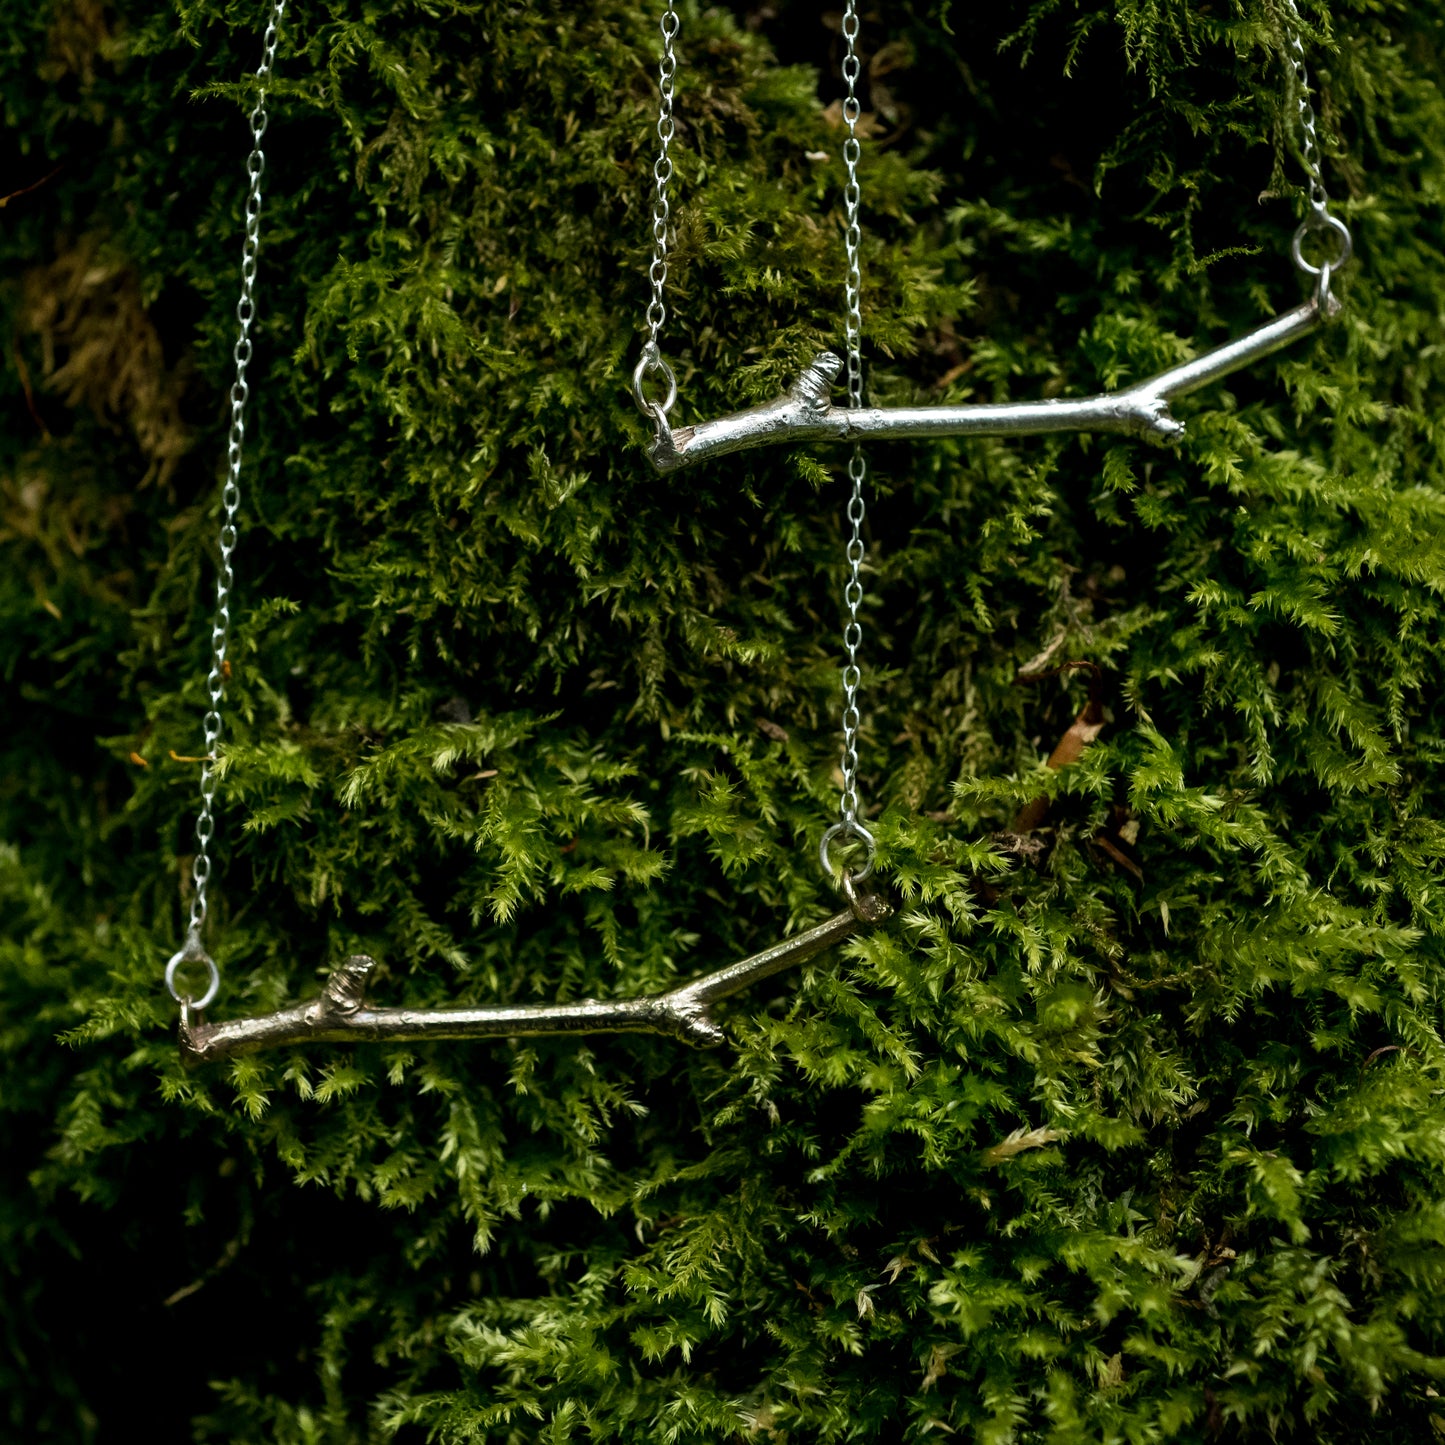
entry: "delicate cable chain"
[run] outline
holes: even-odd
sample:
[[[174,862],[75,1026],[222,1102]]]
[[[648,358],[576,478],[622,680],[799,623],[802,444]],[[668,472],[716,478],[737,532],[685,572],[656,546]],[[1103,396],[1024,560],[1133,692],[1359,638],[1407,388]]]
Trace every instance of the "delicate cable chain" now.
[[[677,64],[674,43],[680,29],[680,19],[672,0],[667,0],[660,23],[662,50],[659,65],[659,114],[656,129],[660,149],[653,167],[654,193],[652,230],[654,246],[649,274],[652,296],[644,315],[650,334],[633,377],[634,399],[642,412],[663,424],[676,398],[676,381],[672,370],[661,354],[659,338],[667,313],[663,295],[668,272],[668,225],[671,217],[668,187],[674,173],[669,149],[675,134],[673,111],[674,85]],[[661,374],[668,387],[668,394],[662,402],[648,399],[643,392],[643,375]]]
[[[848,132],[843,148],[847,177],[844,193],[846,219],[845,242],[847,257],[847,273],[845,283],[845,331],[847,346],[847,370],[850,408],[861,408],[863,401],[861,346],[861,278],[860,259],[861,230],[859,218],[861,191],[857,171],[862,149],[856,130],[862,114],[856,88],[862,67],[855,47],[860,30],[855,0],[847,0],[841,28],[847,49],[842,64],[842,73],[847,89],[842,112]]]
[[[212,872],[211,844],[214,832],[214,801],[217,788],[216,749],[221,735],[230,630],[230,599],[234,581],[232,560],[236,544],[246,405],[249,393],[247,374],[253,350],[250,334],[255,315],[254,291],[258,261],[262,188],[265,158],[261,145],[269,119],[265,106],[266,84],[272,71],[286,0],[275,0],[263,39],[263,56],[255,75],[260,83],[249,121],[253,146],[245,163],[250,185],[246,199],[240,297],[237,306],[238,334],[234,348],[235,376],[230,392],[231,414],[227,452],[227,473],[221,496],[222,511],[215,609],[211,634],[212,664],[206,680],[210,705],[203,719],[205,749],[200,782],[200,804],[195,827],[196,852],[192,864],[193,889],[186,943],[167,968],[166,981],[171,994],[183,1005],[202,1009],[212,1000],[219,985],[219,971],[202,946],[199,938],[208,913],[208,887]],[[208,966],[209,986],[203,998],[194,1001],[176,991],[176,970],[182,962],[198,962]]]
[[[1352,237],[1347,225],[1329,210],[1329,198],[1324,185],[1316,125],[1316,114],[1312,101],[1309,75],[1299,27],[1302,22],[1295,0],[1280,0],[1287,15],[1285,30],[1286,59],[1293,73],[1296,109],[1301,131],[1301,154],[1308,182],[1309,212],[1295,234],[1291,249],[1296,265],[1307,274],[1318,277],[1322,300],[1328,298],[1330,275],[1346,263],[1352,255]],[[1312,232],[1332,232],[1338,240],[1338,254],[1333,260],[1314,267],[1303,258],[1302,248],[1305,237]]]
[[[864,593],[861,572],[866,553],[862,530],[866,512],[863,488],[868,474],[863,449],[855,444],[847,467],[851,488],[846,514],[851,530],[845,553],[849,571],[843,594],[848,619],[843,631],[843,644],[847,659],[842,671],[843,692],[840,821],[825,832],[819,849],[824,874],[834,873],[828,850],[835,839],[857,839],[868,850],[864,867],[850,876],[854,883],[864,881],[873,871],[876,841],[859,817],[861,804],[858,783],[858,735],[861,719],[858,700],[862,674],[858,659],[863,635],[859,612]],[[856,88],[862,70],[856,45],[860,29],[856,0],[846,0],[842,23],[845,53],[841,68],[846,90],[842,113],[848,132],[842,150],[848,178],[844,190],[846,228],[845,329],[850,410],[863,406],[861,342],[860,187],[857,170],[862,148],[856,130],[862,114]]]
[[[1309,184],[1309,201],[1315,215],[1323,219],[1328,217],[1329,198],[1324,186],[1317,142],[1316,117],[1311,99],[1310,83],[1305,54],[1298,26],[1302,21],[1294,0],[1282,0],[1293,23],[1286,27],[1287,59],[1292,68],[1296,84],[1296,102],[1302,133],[1302,153]]]

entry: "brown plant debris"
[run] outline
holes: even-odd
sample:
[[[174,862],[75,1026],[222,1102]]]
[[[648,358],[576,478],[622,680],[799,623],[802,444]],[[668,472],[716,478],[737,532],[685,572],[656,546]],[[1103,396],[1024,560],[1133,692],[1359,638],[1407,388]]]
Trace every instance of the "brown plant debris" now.
[[[97,237],[88,237],[67,248],[50,264],[30,269],[24,279],[19,325],[22,332],[38,338],[42,356],[40,385],[72,408],[87,407],[106,425],[119,432],[128,425],[149,466],[140,484],[165,483],[192,444],[192,435],[181,416],[181,401],[190,369],[186,362],[168,368],[161,339],[145,308],[137,275],[130,266],[105,254]]]
[[[1049,769],[1058,770],[1078,761],[1086,747],[1098,737],[1105,724],[1102,700],[1102,671],[1095,663],[1081,661],[1072,661],[1046,671],[1019,673],[1018,683],[1032,683],[1056,676],[1066,671],[1086,669],[1090,672],[1090,691],[1088,700],[1052,752],[1047,762]],[[1041,796],[1030,801],[1013,820],[1010,831],[1015,834],[1027,834],[1040,825],[1048,812],[1049,802],[1047,797]]]
[[[5,195],[0,197],[0,209],[41,189],[57,176],[63,168],[63,165],[57,165],[38,179]]]
[[[117,48],[115,35],[108,21],[106,0],[59,0],[52,7],[47,36],[47,55],[39,70],[40,78],[53,83],[66,75],[77,75],[87,87],[94,78],[95,63],[98,57],[115,55]]]
[[[1090,674],[1089,698],[1046,760],[1048,767],[1056,771],[1077,762],[1106,725],[1102,696],[1103,673],[1096,663],[1074,660],[1042,671],[1040,667],[1056,654],[1063,633],[1016,677],[1019,684],[1030,684],[1073,670],[1087,669]],[[1104,860],[1142,882],[1145,876],[1135,853],[1139,825],[1137,816],[1127,807],[1117,803],[1112,809],[1109,823],[1086,842],[1097,862]],[[994,835],[995,842],[1003,851],[1030,859],[1039,858],[1046,850],[1046,844],[1034,835],[1047,818],[1051,801],[1042,795],[1029,801],[1014,818],[1009,831]]]

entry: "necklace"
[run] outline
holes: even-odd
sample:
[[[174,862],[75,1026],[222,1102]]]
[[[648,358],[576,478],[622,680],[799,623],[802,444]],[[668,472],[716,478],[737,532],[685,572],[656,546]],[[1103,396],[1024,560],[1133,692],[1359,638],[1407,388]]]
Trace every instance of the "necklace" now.
[[[1314,111],[1295,0],[1283,0],[1287,15],[1285,40],[1308,188],[1308,209],[1289,247],[1295,266],[1313,282],[1306,302],[1203,354],[1129,388],[1078,399],[912,407],[865,407],[861,355],[860,186],[858,0],[846,0],[842,19],[844,100],[845,230],[844,324],[848,404],[834,407],[829,392],[846,365],[834,352],[819,352],[781,397],[724,417],[673,430],[667,418],[678,397],[677,377],[660,350],[666,276],[676,39],[681,25],[672,0],[667,0],[661,25],[659,153],[654,169],[652,296],[644,315],[649,334],[632,377],[633,400],[655,430],[647,452],[656,470],[664,473],[731,452],[803,441],[849,441],[847,521],[843,686],[840,816],[823,834],[818,854],[823,871],[853,889],[873,874],[877,842],[859,815],[858,752],[861,622],[865,462],[862,441],[963,435],[1005,437],[1075,432],[1117,432],[1162,444],[1177,442],[1186,430],[1170,413],[1170,402],[1266,357],[1318,328],[1342,309],[1330,286],[1334,275],[1354,254],[1349,226],[1331,211],[1322,175]],[[841,873],[830,852],[834,844],[862,846],[862,868]],[[1303,252],[1309,238],[1322,238],[1335,252],[1313,265]],[[648,378],[662,379],[662,397],[647,395]]]
[[[288,1045],[358,1041],[409,1041],[646,1032],[672,1036],[705,1047],[725,1041],[711,1011],[717,1002],[789,967],[793,967],[891,916],[894,908],[885,896],[863,888],[872,866],[841,881],[847,907],[821,923],[778,944],[660,994],[603,1001],[445,1009],[371,1008],[365,1000],[365,984],[376,960],[353,954],[330,976],[319,1000],[265,1015],[213,1023],[203,1017],[221,989],[221,970],[203,942],[213,868],[217,747],[222,735],[241,480],[259,249],[267,85],[273,69],[286,0],[274,0],[263,39],[256,101],[249,118],[252,144],[246,163],[248,180],[227,459],[218,542],[219,560],[207,690],[210,705],[203,719],[205,740],[192,872],[194,885],[185,940],[165,968],[165,985],[180,1009],[179,1040],[183,1057],[192,1064]],[[664,69],[664,114],[670,118],[670,74]],[[665,249],[665,181],[664,214],[654,232]],[[656,306],[661,314],[660,284],[657,280]]]
[[[658,200],[654,216],[653,297],[646,314],[650,335],[633,375],[633,399],[655,428],[647,453],[657,470],[664,473],[717,456],[762,446],[808,441],[860,441],[972,435],[1002,437],[1074,432],[1122,433],[1162,444],[1178,442],[1186,428],[1171,415],[1170,403],[1279,350],[1333,318],[1342,309],[1331,288],[1332,276],[1351,259],[1354,244],[1347,224],[1331,212],[1322,177],[1315,120],[1295,0],[1287,0],[1286,53],[1292,76],[1308,187],[1308,209],[1290,244],[1293,262],[1314,284],[1305,303],[1206,353],[1123,390],[1075,399],[911,407],[864,407],[861,382],[859,292],[858,77],[856,0],[848,0],[844,11],[845,157],[847,407],[834,407],[829,392],[845,365],[833,352],[820,352],[779,398],[720,418],[673,430],[667,418],[678,396],[675,375],[659,350],[666,263],[667,182],[671,178],[672,86],[678,18],[670,2],[664,16],[663,106],[658,128],[662,148],[655,172]],[[1324,238],[1335,253],[1313,265],[1303,253],[1310,237]],[[661,376],[667,390],[661,399],[646,396],[645,382],[649,376]]]

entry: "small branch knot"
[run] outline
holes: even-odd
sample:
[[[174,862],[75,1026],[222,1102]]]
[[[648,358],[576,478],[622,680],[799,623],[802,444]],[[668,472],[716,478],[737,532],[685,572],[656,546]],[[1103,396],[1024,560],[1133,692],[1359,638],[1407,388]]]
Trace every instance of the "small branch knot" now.
[[[365,1001],[365,989],[369,974],[376,966],[376,961],[367,955],[352,955],[330,975],[320,998],[312,1008],[310,1021],[314,1024],[329,1019],[350,1017],[362,1007]]]
[[[1185,433],[1185,426],[1172,416],[1169,399],[1154,390],[1129,390],[1118,395],[1119,412],[1126,420],[1129,433],[1141,439],[1160,445],[1170,445],[1178,442]]]
[[[871,927],[883,923],[896,911],[891,901],[881,893],[857,891],[850,878],[845,875],[845,894],[851,910],[858,921],[866,926]]]
[[[833,353],[825,351],[816,354],[811,362],[788,389],[788,395],[793,399],[802,403],[808,410],[818,413],[826,412],[831,406],[831,387],[841,373],[842,360]]]

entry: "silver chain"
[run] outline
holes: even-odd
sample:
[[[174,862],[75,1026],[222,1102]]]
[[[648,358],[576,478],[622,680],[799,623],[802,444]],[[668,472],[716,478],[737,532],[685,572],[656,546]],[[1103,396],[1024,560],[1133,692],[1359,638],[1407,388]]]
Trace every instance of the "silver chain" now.
[[[855,444],[847,468],[852,490],[845,511],[851,530],[844,554],[849,570],[843,597],[848,616],[842,639],[847,660],[842,671],[843,692],[840,821],[825,832],[819,848],[824,873],[833,876],[830,848],[835,839],[855,839],[866,847],[866,860],[862,869],[849,875],[853,884],[866,880],[873,871],[876,847],[872,834],[859,818],[861,804],[858,786],[858,735],[861,718],[858,700],[862,674],[858,659],[863,634],[859,611],[864,595],[862,568],[866,555],[862,529],[867,511],[863,491],[868,469],[862,448]],[[845,326],[849,409],[860,409],[864,403],[861,347],[860,186],[857,169],[862,151],[857,129],[862,114],[856,87],[862,71],[856,45],[860,29],[856,0],[847,0],[841,24],[846,49],[841,68],[846,90],[842,113],[848,132],[842,149],[847,175],[844,193],[846,228]]]
[[[860,188],[857,170],[862,148],[856,131],[862,113],[856,90],[862,67],[855,47],[860,29],[855,0],[846,0],[842,29],[846,48],[842,66],[842,74],[847,90],[842,112],[848,132],[843,148],[847,177],[844,193],[846,219],[845,242],[847,261],[845,288],[845,331],[847,347],[847,371],[850,409],[862,408],[863,400],[861,345]]]
[[[653,168],[654,191],[653,208],[653,258],[648,272],[652,294],[644,315],[650,335],[633,375],[633,396],[640,410],[662,428],[666,428],[666,416],[677,398],[676,375],[661,354],[659,338],[667,313],[663,297],[668,271],[668,227],[670,220],[668,189],[674,170],[669,150],[676,131],[673,116],[674,83],[677,65],[674,43],[680,29],[680,19],[672,0],[666,0],[660,24],[662,47],[659,69],[659,113],[656,130],[660,149]],[[646,375],[661,375],[668,389],[663,401],[646,398],[642,384]]]
[[[231,414],[227,451],[227,473],[221,496],[222,511],[215,609],[211,633],[212,661],[206,682],[210,705],[203,719],[205,746],[200,783],[200,805],[195,826],[196,850],[192,865],[193,890],[186,941],[166,969],[166,984],[173,997],[185,1008],[205,1009],[219,989],[219,970],[200,942],[208,911],[208,887],[212,872],[211,844],[214,831],[214,801],[217,788],[216,749],[221,736],[230,631],[230,599],[234,581],[232,560],[236,544],[246,407],[249,394],[247,373],[253,350],[250,334],[255,315],[254,291],[259,249],[261,200],[265,158],[262,143],[269,119],[265,106],[266,84],[272,72],[286,0],[275,0],[263,39],[263,56],[256,73],[259,84],[249,119],[252,147],[245,164],[250,186],[246,198],[240,296],[236,310],[238,333],[233,352],[236,373],[230,392]],[[208,986],[202,998],[194,1000],[178,991],[176,973],[184,963],[199,963],[208,970]]]
[[[1349,260],[1352,254],[1352,236],[1346,223],[1330,211],[1328,194],[1324,186],[1316,125],[1316,114],[1312,101],[1309,75],[1299,28],[1301,18],[1294,0],[1281,0],[1287,15],[1285,30],[1286,59],[1293,73],[1295,105],[1301,132],[1301,152],[1308,183],[1308,213],[1293,237],[1291,253],[1297,267],[1307,274],[1317,278],[1318,295],[1322,305],[1330,302],[1330,276]],[[1333,233],[1337,243],[1337,252],[1332,260],[1325,260],[1315,267],[1303,257],[1303,242],[1312,233]]]

